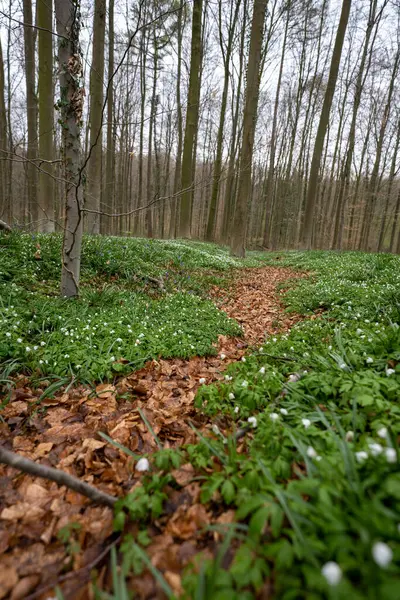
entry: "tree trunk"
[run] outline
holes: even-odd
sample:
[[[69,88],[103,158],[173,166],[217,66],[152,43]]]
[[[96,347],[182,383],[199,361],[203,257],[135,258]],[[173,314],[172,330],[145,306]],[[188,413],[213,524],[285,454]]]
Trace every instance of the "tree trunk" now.
[[[103,202],[106,212],[112,213],[115,212],[114,200],[115,180],[115,131],[113,122],[114,112],[114,84],[110,80],[114,71],[114,0],[109,0],[108,40],[108,78],[109,82],[107,101],[107,130],[106,153],[106,167],[105,188],[103,196]],[[101,221],[103,233],[115,233],[115,219],[111,219],[103,216]]]
[[[231,10],[226,53],[224,50],[224,45],[222,37],[222,2],[219,3],[219,29],[220,45],[223,56],[224,66],[224,81],[217,138],[217,147],[214,168],[212,188],[206,235],[207,241],[213,241],[215,237],[216,212],[222,167],[222,157],[224,133],[225,119],[228,95],[229,76],[230,74],[229,69],[234,38],[241,0],[236,0],[234,12],[232,16],[232,5]]]
[[[233,256],[244,257],[245,252],[247,221],[247,212],[251,191],[251,181],[253,150],[258,104],[260,81],[260,72],[264,25],[268,0],[254,0],[254,4],[250,37],[250,45],[247,72],[247,81],[243,122],[242,145],[240,160],[240,167],[237,199],[235,209],[232,235],[231,240],[231,252]]]
[[[41,163],[41,169],[39,173],[39,200],[38,204],[39,230],[52,233],[55,229],[55,215],[53,167],[51,162],[54,158],[53,137],[53,121],[54,107],[53,80],[52,76],[53,68],[52,20],[52,14],[53,0],[49,0],[45,2],[38,2],[37,9],[37,21],[39,29],[38,53],[39,67],[38,90],[39,100],[38,104],[39,120],[39,157],[41,161],[50,161]]]
[[[267,218],[265,224],[263,239],[263,246],[267,247],[271,237],[271,225],[273,221],[273,213],[275,204],[273,190],[274,190],[275,168],[276,142],[279,101],[284,62],[285,59],[288,30],[290,20],[291,0],[289,0],[286,9],[287,13],[281,55],[277,86],[274,105],[272,128],[270,146],[270,152],[268,172],[265,193],[266,207],[269,203],[269,211],[267,207]],[[273,248],[277,242],[277,232],[273,232]],[[277,225],[276,230],[279,230]]]
[[[343,0],[341,13],[334,47],[332,55],[330,70],[316,137],[310,171],[304,219],[302,227],[301,244],[306,247],[311,247],[314,213],[319,172],[325,137],[329,119],[331,107],[336,85],[345,34],[347,27],[351,5],[351,0]]]
[[[198,124],[200,89],[201,42],[202,26],[202,10],[203,0],[193,0],[191,55],[188,99],[183,150],[181,180],[180,216],[179,221],[179,236],[185,238],[190,238],[191,203],[193,186],[195,184],[193,176],[193,155]]]
[[[25,76],[26,86],[27,133],[28,134],[27,145],[27,156],[28,160],[27,171],[28,184],[27,188],[28,192],[28,203],[29,221],[33,222],[33,229],[35,229],[38,216],[37,203],[37,167],[34,162],[37,157],[38,146],[37,139],[37,103],[35,83],[35,56],[34,31],[32,27],[33,22],[32,17],[32,0],[23,0],[23,14],[24,22],[27,26],[24,29]]]
[[[75,0],[55,0],[55,9],[58,34],[63,37],[59,39],[58,51],[59,67],[59,78],[61,94],[60,109],[63,137],[63,153],[65,185],[65,222],[62,254],[61,296],[76,297],[79,293],[79,285],[81,250],[83,226],[82,214],[83,200],[80,163],[81,159],[81,147],[80,134],[84,94],[84,89],[81,85],[82,77],[82,67],[80,56],[79,36],[80,28],[80,12],[76,10]]]
[[[87,208],[98,213],[87,213],[85,227],[88,233],[96,234],[100,232],[101,183],[102,163],[102,137],[103,115],[103,92],[105,25],[106,11],[105,0],[95,0],[94,4],[92,60],[90,74],[90,132],[86,202]]]
[[[5,88],[4,67],[2,50],[1,37],[0,39],[0,217],[9,218],[9,215],[7,210],[8,206],[7,190],[8,192],[7,177],[8,174],[6,157],[8,149],[6,112],[5,95]]]

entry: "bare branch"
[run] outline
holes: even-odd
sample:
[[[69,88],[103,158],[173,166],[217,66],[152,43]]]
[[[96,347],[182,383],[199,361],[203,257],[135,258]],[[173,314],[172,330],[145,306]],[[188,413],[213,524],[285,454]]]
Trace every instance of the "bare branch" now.
[[[96,503],[108,506],[112,508],[118,499],[93,487],[77,478],[62,471],[54,468],[39,464],[27,458],[21,456],[0,446],[0,462],[8,465],[23,472],[55,482],[60,486],[65,486],[87,497]]]

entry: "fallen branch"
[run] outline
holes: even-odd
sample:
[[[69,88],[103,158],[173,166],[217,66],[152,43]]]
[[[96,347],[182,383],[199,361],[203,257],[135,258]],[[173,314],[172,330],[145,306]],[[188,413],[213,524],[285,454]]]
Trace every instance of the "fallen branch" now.
[[[31,460],[21,456],[0,446],[0,462],[4,463],[25,473],[55,482],[60,486],[64,485],[68,488],[73,490],[87,497],[96,503],[108,506],[112,508],[118,499],[110,495],[95,488],[75,477],[68,474],[63,471],[54,468],[39,464]]]
[[[0,230],[3,230],[11,232],[12,230],[12,228],[5,222],[0,219]]]

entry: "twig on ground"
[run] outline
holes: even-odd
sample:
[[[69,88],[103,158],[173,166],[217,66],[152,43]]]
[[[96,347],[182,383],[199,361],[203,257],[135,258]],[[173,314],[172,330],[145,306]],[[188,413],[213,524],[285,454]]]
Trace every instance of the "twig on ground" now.
[[[21,456],[0,446],[0,462],[6,464],[23,472],[55,482],[60,486],[64,485],[69,488],[87,497],[97,504],[105,505],[112,508],[118,499],[110,495],[95,488],[75,477],[55,468],[39,464],[27,458]]]

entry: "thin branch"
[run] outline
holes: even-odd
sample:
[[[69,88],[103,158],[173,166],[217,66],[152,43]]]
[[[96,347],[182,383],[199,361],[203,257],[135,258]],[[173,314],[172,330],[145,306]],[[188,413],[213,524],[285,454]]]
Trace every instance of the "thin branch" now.
[[[67,39],[66,37],[61,35],[54,31],[32,24],[25,23],[8,15],[2,11],[0,9],[0,14],[9,20],[15,22],[20,25],[20,26],[33,28],[33,29],[47,32],[54,36],[59,37],[63,39]]]
[[[115,505],[117,498],[99,490],[75,477],[60,470],[54,468],[39,464],[27,458],[21,456],[0,446],[0,462],[8,465],[23,472],[55,482],[60,486],[65,486],[87,497],[97,504],[105,505],[111,508]]]

